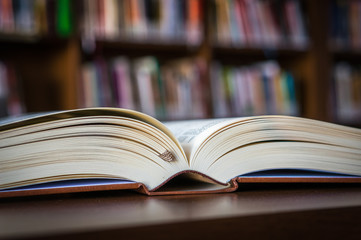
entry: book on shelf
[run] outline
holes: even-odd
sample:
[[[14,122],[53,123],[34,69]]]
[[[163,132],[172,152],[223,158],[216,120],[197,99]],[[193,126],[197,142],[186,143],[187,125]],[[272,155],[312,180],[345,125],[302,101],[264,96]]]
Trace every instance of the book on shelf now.
[[[56,20],[57,25],[56,28],[60,36],[69,36],[72,32],[72,26],[73,28],[72,21],[71,2],[70,0],[57,0],[57,11],[55,16],[57,17]]]
[[[0,61],[0,117],[11,116],[15,116],[23,114],[25,111],[25,107],[22,98],[22,91],[21,84],[19,80],[19,76],[16,74],[16,70],[12,64],[6,64]]]
[[[25,36],[68,36],[73,32],[72,6],[70,0],[34,0],[30,1],[26,0],[4,0],[0,2],[0,33],[4,35]]]
[[[137,59],[134,64],[134,68],[136,83],[139,99],[139,106],[141,111],[152,116],[162,116],[163,105],[161,89],[162,89],[160,77],[159,72],[159,65],[157,59],[150,57],[146,58]]]
[[[112,71],[111,75],[114,80],[112,89],[114,90],[115,101],[119,107],[130,109],[135,109],[134,94],[132,87],[131,73],[130,64],[128,60],[124,57],[119,57],[112,60],[111,67]]]
[[[204,118],[209,115],[207,107],[207,98],[206,93],[208,89],[206,79],[204,75],[207,70],[205,61],[201,59],[189,59],[186,58],[175,60],[168,62],[161,67],[161,75],[163,82],[164,101],[165,107],[166,119],[170,120],[185,119],[191,119]]]
[[[192,45],[200,44],[203,36],[203,23],[202,19],[203,9],[203,5],[201,0],[186,0],[182,1],[172,0],[165,1],[151,0],[111,0],[105,1],[96,0],[92,1],[82,1],[80,5],[81,11],[80,23],[81,33],[85,39],[91,39],[132,41],[136,40],[148,42],[157,42],[160,40],[164,43],[177,41]]]
[[[81,70],[81,77],[79,89],[81,90],[79,103],[81,107],[113,106],[138,110],[154,117],[172,120],[176,119],[203,118],[208,116],[205,91],[206,88],[205,77],[206,66],[204,60],[200,59],[186,58],[172,60],[162,64],[155,56],[150,56],[133,59],[131,60],[123,56],[119,56],[107,62],[102,59],[98,59],[93,62],[84,63]]]
[[[238,118],[179,121],[162,123],[147,115],[130,110],[111,108],[91,108],[65,111],[33,116],[2,122],[0,129],[1,146],[0,197],[22,196],[44,194],[119,189],[133,189],[150,195],[165,194],[183,194],[207,192],[227,192],[236,190],[239,184],[247,182],[361,182],[361,130],[354,128],[304,118],[272,115]],[[167,182],[179,175],[194,180],[191,184],[181,185],[188,181],[180,181],[179,185],[167,188]],[[259,172],[267,170],[280,170],[273,172]]]
[[[213,0],[211,6],[211,12],[212,16],[210,20],[213,24],[213,33],[216,44],[223,46],[227,46],[231,45],[235,47],[281,47],[285,45],[297,48],[303,48],[307,46],[308,42],[308,35],[306,25],[306,20],[302,4],[297,0],[283,0],[279,1],[261,0],[231,0],[227,1],[217,0]]]
[[[334,82],[334,100],[336,119],[340,122],[346,124],[356,124],[361,121],[361,70],[357,67],[345,62],[340,62],[335,65],[334,70],[333,76]]]
[[[361,45],[361,31],[359,26],[361,14],[361,2],[357,1],[336,1],[334,0],[330,2],[330,15],[329,19],[330,25],[330,29],[329,33],[332,46],[337,48],[354,49],[360,49]]]
[[[153,56],[131,59],[124,57],[119,57],[107,62],[101,59],[86,63],[82,66],[80,86],[81,91],[80,107],[113,106],[138,110],[154,117],[171,120],[204,118],[211,115],[207,105],[207,89],[211,88],[211,95],[214,117],[220,117],[241,116],[267,114],[276,114],[295,115],[299,114],[298,94],[296,85],[296,81],[290,72],[282,69],[276,61],[269,61],[257,63],[250,66],[228,66],[215,62],[210,69],[210,87],[206,80],[205,74],[207,70],[205,61],[197,58],[188,58],[176,59],[163,63]]]
[[[297,99],[296,82],[292,74],[288,71],[282,69],[276,61],[267,61],[254,64],[250,66],[229,66],[214,62],[211,71],[211,85],[214,114],[217,117],[241,116],[267,114],[274,114],[295,115],[299,115],[299,108]]]

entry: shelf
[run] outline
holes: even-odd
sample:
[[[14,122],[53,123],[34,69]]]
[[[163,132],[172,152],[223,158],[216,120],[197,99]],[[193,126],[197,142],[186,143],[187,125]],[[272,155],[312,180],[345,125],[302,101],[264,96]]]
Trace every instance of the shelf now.
[[[4,47],[8,48],[9,46],[30,45],[32,46],[37,45],[48,46],[52,46],[60,44],[66,44],[69,39],[69,37],[64,38],[66,37],[49,36],[34,34],[11,34],[3,33],[4,32],[0,33],[0,48]]]
[[[0,48],[2,61],[16,64],[17,73],[26,85],[25,94],[31,96],[26,99],[31,110],[67,109],[77,107],[79,72],[83,63],[91,62],[100,57],[106,62],[120,56],[127,58],[130,62],[137,58],[147,56],[153,56],[162,64],[178,59],[187,58],[198,58],[204,61],[205,74],[201,78],[208,87],[210,83],[210,72],[208,67],[214,62],[218,61],[222,64],[232,66],[249,66],[253,64],[270,60],[276,60],[282,68],[291,71],[300,84],[302,116],[315,119],[332,121],[332,112],[328,103],[333,61],[348,61],[356,65],[361,60],[361,50],[330,45],[328,19],[325,10],[325,1],[300,0],[300,13],[304,14],[307,37],[304,42],[295,41],[287,31],[280,39],[285,44],[262,44],[268,41],[267,34],[259,41],[262,45],[255,45],[254,41],[246,40],[247,45],[235,44],[236,39],[224,38],[230,44],[222,44],[216,41],[224,39],[213,33],[218,26],[214,26],[212,6],[219,1],[200,1],[201,18],[200,41],[195,44],[190,43],[187,37],[182,35],[183,31],[177,31],[177,37],[164,38],[153,34],[141,39],[133,39],[133,35],[126,35],[127,32],[119,31],[103,36],[118,36],[113,38],[99,36],[106,33],[98,30],[100,24],[95,21],[89,23],[92,31],[88,32],[81,28],[81,20],[80,15],[74,13],[73,35],[63,38],[56,35],[57,29],[52,29],[47,35],[0,32]],[[49,88],[54,89],[53,99],[55,103],[48,103],[47,98],[41,97],[43,92],[50,92]],[[85,2],[73,5],[75,13],[82,13],[86,10]],[[271,1],[258,1],[265,7],[271,4],[272,8],[270,12],[278,13],[282,10],[275,8]],[[207,96],[209,108],[212,109],[211,93],[205,91]],[[98,12],[90,12],[90,17],[95,17],[96,21]],[[32,100],[34,95],[39,96],[39,101]],[[93,37],[86,38],[80,34],[87,34]],[[299,1],[289,1],[294,4]],[[305,45],[296,45],[303,42]],[[111,14],[106,17],[113,18]],[[129,28],[134,27],[130,23]],[[230,1],[236,3],[239,1]]]
[[[84,39],[82,39],[83,46],[84,48],[84,44],[95,44],[96,49],[106,50],[110,50],[141,51],[145,51],[146,53],[150,52],[163,53],[171,53],[175,52],[180,53],[193,53],[197,52],[200,48],[201,44],[190,44],[185,41],[174,39],[176,40],[155,39],[149,40],[129,39],[125,40],[113,39],[96,39],[95,41]],[[87,52],[87,49],[84,49],[85,53]]]
[[[241,47],[231,46],[227,46],[220,44],[213,44],[212,48],[215,54],[218,55],[251,55],[267,57],[290,56],[305,54],[308,50],[308,46],[301,47],[289,46],[278,47],[274,46],[266,46],[256,47],[252,46],[248,47],[248,46]]]
[[[36,34],[19,34],[21,33],[16,34],[12,33],[8,33],[0,32],[0,41],[3,42],[7,42],[26,43],[34,43],[38,42],[41,38],[41,36]]]
[[[332,44],[329,44],[329,51],[334,57],[339,58],[351,59],[351,60],[356,58],[360,59],[361,57],[361,47],[359,48],[355,48],[350,46],[346,46],[334,44],[330,43]]]

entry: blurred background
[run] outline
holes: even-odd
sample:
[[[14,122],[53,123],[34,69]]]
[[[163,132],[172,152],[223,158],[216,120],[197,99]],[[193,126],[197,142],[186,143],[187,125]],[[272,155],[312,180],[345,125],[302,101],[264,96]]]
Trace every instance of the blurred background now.
[[[122,107],[142,111],[161,120],[245,116],[265,114],[278,114],[293,115],[361,127],[361,1],[331,0],[154,0],[0,0],[0,116],[17,115],[24,113],[102,106]]]

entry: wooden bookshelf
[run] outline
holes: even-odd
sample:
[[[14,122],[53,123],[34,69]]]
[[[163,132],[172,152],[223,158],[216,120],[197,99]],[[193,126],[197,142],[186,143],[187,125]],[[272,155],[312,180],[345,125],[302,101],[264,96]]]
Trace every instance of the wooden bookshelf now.
[[[360,82],[354,74],[359,74],[359,64],[361,57],[361,37],[356,28],[360,21],[355,17],[360,15],[361,11],[358,6],[361,6],[361,1],[331,1],[327,2],[331,7],[331,11],[326,13],[326,18],[330,20],[325,24],[328,30],[330,28],[330,34],[325,45],[327,49],[325,51],[327,63],[330,88],[332,93],[330,99],[331,99],[333,108],[329,110],[330,117],[334,122],[355,127],[361,127],[361,101],[357,99],[361,96],[361,84],[357,85],[356,81]],[[337,76],[337,71],[340,64],[349,68],[350,74],[349,79],[341,83]],[[344,99],[341,95],[338,90],[337,84],[343,85],[343,91],[347,88],[348,90],[347,99]],[[345,117],[345,110],[350,110],[352,107],[352,117]]]
[[[267,45],[256,47],[248,45],[242,46],[217,44],[212,37],[212,14],[210,1],[201,1],[203,25],[202,40],[199,44],[190,44],[181,39],[174,38],[169,40],[149,39],[138,40],[113,38],[110,40],[106,38],[96,37],[94,42],[84,41],[79,30],[74,30],[74,34],[67,37],[51,37],[0,33],[0,61],[14,63],[22,83],[27,111],[34,112],[77,108],[79,104],[79,79],[82,63],[100,57],[108,60],[116,56],[123,56],[132,58],[140,56],[154,56],[160,58],[162,62],[182,58],[192,58],[197,57],[203,59],[209,69],[213,61],[219,61],[234,65],[249,64],[270,60],[277,60],[281,67],[288,69],[292,72],[300,85],[299,89],[300,95],[301,116],[320,120],[335,121],[333,106],[330,101],[331,97],[331,81],[334,62],[341,60],[356,62],[361,58],[361,52],[352,48],[342,49],[330,46],[328,34],[329,18],[327,7],[328,1],[299,0],[304,9],[303,13],[306,19],[309,44],[299,47],[287,43],[276,47],[271,47]],[[80,24],[78,16],[73,24],[75,29]],[[209,85],[209,70],[205,76]],[[80,8],[77,3],[73,10]],[[212,100],[208,100],[210,106]]]
[[[194,56],[198,55],[201,49],[201,45],[188,45],[183,42],[171,41],[173,42],[166,41],[162,42],[156,41],[123,41],[109,40],[105,39],[103,40],[96,40],[95,44],[96,48],[93,52],[89,53],[83,52],[85,58],[92,57],[101,56],[107,59],[113,58],[119,56],[139,57],[146,56],[153,56],[166,58],[171,59],[179,58],[184,57]]]

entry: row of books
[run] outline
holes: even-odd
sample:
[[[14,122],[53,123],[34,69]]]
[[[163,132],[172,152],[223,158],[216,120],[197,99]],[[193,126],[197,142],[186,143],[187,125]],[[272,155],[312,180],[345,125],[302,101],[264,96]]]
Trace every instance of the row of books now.
[[[281,69],[277,62],[273,61],[264,62],[249,66],[224,66],[219,63],[213,63],[210,69],[211,82],[209,86],[206,81],[207,70],[205,62],[199,59],[184,59],[176,60],[162,64],[155,57],[146,57],[130,60],[124,57],[119,57],[107,62],[101,59],[83,65],[82,70],[80,88],[81,92],[80,107],[113,106],[138,110],[155,117],[168,120],[202,118],[211,116],[209,106],[211,97],[213,108],[212,116],[219,117],[242,116],[268,114],[299,115],[299,108],[296,93],[295,81],[291,73]]]
[[[73,26],[72,15],[70,0],[0,0],[0,33],[18,35],[27,35],[32,36],[37,35],[46,35],[67,36],[71,34]]]
[[[155,117],[168,120],[179,119],[204,118],[208,115],[206,95],[205,72],[206,70],[205,61],[197,59],[184,59],[176,60],[162,64],[153,56],[130,60],[124,57],[118,57],[108,62],[101,59],[92,62],[86,63],[82,66],[80,87],[81,93],[80,106],[84,107],[103,106],[114,106],[138,110]]]
[[[339,121],[343,123],[360,123],[361,119],[361,66],[353,66],[348,63],[344,62],[340,62],[335,65],[334,72],[335,99],[336,111],[336,116]]]
[[[361,29],[360,25],[361,17],[361,1],[355,1],[333,0],[330,6],[330,35],[332,43],[338,46],[342,47],[361,48]]]
[[[152,40],[158,41],[159,40],[179,40],[187,42],[189,44],[199,44],[202,39],[203,33],[203,23],[202,19],[203,11],[203,5],[201,0],[105,0],[107,1],[99,0],[90,1],[84,0],[82,3],[82,10],[81,31],[85,38],[115,39],[124,38],[122,39]]]
[[[285,44],[295,47],[305,47],[308,43],[308,35],[306,29],[305,19],[303,7],[299,0],[230,0],[226,1],[220,0],[212,0],[213,3],[211,20],[214,24],[214,37],[217,43],[221,45],[230,45],[241,47],[246,46],[257,47],[261,46],[276,47],[282,46]]]
[[[211,68],[211,81],[213,108],[215,117],[247,116],[252,115],[274,114],[295,115],[299,115],[299,107],[297,99],[295,79],[291,73],[282,69],[276,61],[269,61],[247,66],[226,66],[215,62]]]
[[[13,66],[9,64],[6,64],[0,61],[0,117],[10,116],[14,116],[19,115],[25,111],[25,110],[21,96],[21,88],[19,85],[19,80],[15,70]]]

